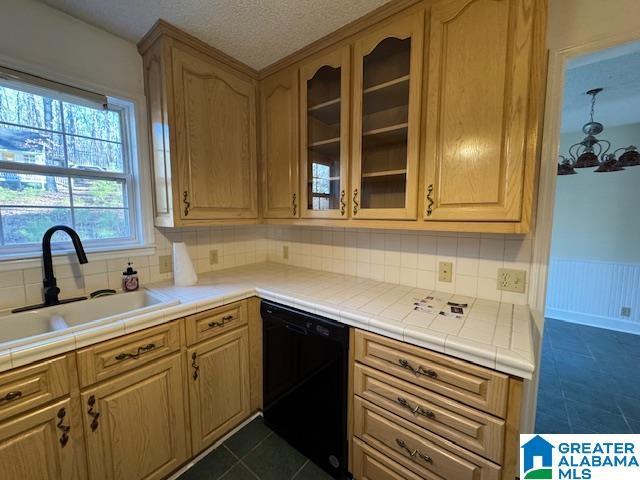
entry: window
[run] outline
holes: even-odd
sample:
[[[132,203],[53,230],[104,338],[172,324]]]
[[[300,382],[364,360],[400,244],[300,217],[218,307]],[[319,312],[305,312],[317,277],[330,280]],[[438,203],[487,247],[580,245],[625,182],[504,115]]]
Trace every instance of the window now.
[[[312,187],[313,209],[316,210],[326,210],[330,208],[329,202],[330,192],[330,166],[323,164],[314,162],[312,165]]]
[[[115,106],[103,107],[66,94],[35,88],[31,84],[18,85],[14,82],[3,82],[0,78],[0,252],[6,254],[18,249],[29,250],[39,244],[45,231],[53,225],[64,224],[76,229],[86,247],[98,247],[136,241],[136,229],[130,144],[128,140],[128,109]],[[59,232],[54,236],[53,241],[68,242],[68,238]]]

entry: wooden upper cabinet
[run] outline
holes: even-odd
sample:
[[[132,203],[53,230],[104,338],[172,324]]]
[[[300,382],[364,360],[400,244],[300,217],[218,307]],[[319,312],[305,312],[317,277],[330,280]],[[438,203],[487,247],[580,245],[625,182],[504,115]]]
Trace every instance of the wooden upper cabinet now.
[[[294,68],[273,75],[260,82],[261,130],[261,156],[263,195],[263,215],[267,218],[297,218],[300,213],[298,151],[298,123],[297,119],[298,103],[298,69]]]
[[[349,215],[348,182],[350,87],[350,46],[345,46],[304,64],[300,71],[300,129],[301,201],[302,217],[346,219]]]
[[[143,56],[154,185],[155,224],[159,226],[207,225],[227,221],[249,221],[258,217],[257,198],[256,81],[231,61],[226,61],[220,53],[161,21],[138,45]]]
[[[531,212],[533,183],[538,125],[540,112],[539,104],[543,93],[541,78],[544,38],[535,38],[535,15],[545,8],[539,0],[447,0],[432,5],[430,26],[425,146],[425,220],[456,221],[528,222]]]
[[[424,12],[420,10],[410,15],[401,17],[382,27],[364,34],[356,42],[354,48],[352,154],[351,189],[352,215],[355,219],[413,220],[417,219],[417,203],[423,46]]]

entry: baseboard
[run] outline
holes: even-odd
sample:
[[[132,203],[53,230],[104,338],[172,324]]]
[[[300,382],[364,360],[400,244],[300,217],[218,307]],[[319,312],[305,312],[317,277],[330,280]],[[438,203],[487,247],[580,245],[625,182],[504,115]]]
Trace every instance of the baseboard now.
[[[551,308],[546,309],[545,317],[566,321],[572,323],[580,324],[595,327],[608,329],[616,331],[640,335],[640,324],[632,321],[623,320],[618,318],[612,318],[588,314],[579,312],[575,312]]]

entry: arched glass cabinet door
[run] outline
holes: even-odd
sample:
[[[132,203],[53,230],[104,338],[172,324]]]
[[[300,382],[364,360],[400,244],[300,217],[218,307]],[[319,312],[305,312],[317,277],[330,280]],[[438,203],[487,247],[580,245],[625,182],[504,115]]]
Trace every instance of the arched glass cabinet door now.
[[[423,43],[424,12],[420,11],[401,18],[365,36],[357,41],[354,48],[354,60],[351,199],[352,203],[352,217],[356,219],[417,219],[418,172]]]
[[[301,206],[301,216],[308,218],[321,218],[344,219],[348,218],[348,184],[349,96],[349,70],[350,52],[349,47],[345,46],[317,58],[302,66],[300,72],[300,114]]]

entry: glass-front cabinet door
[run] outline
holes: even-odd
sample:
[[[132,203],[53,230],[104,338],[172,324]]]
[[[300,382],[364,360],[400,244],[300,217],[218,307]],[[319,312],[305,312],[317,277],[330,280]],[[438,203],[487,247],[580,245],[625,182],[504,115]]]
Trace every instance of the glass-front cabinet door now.
[[[347,219],[349,211],[348,193],[349,115],[349,72],[350,50],[348,45],[313,60],[301,67],[300,74],[300,114],[301,204],[301,213],[304,218],[324,218]]]
[[[402,18],[358,40],[354,48],[354,61],[351,195],[353,219],[416,219],[417,213],[420,115],[421,97],[424,13],[419,12]]]

